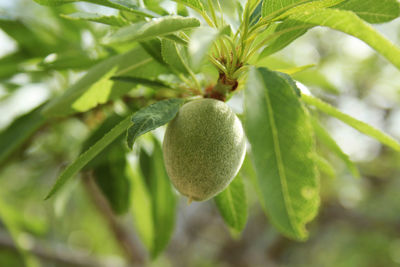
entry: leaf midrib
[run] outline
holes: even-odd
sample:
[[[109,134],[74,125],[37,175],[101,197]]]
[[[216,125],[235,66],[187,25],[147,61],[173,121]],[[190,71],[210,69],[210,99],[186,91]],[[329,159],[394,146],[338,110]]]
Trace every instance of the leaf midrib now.
[[[289,219],[289,223],[291,227],[297,235],[297,230],[293,223],[295,219],[293,208],[290,199],[288,191],[286,174],[284,166],[280,149],[280,145],[278,137],[278,134],[273,113],[274,113],[272,107],[268,88],[266,88],[265,98],[272,133],[272,137],[274,145],[274,151],[276,159],[280,181],[283,197],[283,201],[285,205]]]

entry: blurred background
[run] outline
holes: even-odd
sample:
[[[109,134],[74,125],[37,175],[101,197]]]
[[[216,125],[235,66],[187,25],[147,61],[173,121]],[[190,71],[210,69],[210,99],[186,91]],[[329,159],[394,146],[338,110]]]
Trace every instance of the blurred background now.
[[[396,266],[400,266],[400,154],[334,119],[322,117],[323,123],[340,146],[358,166],[362,178],[354,178],[340,159],[321,147],[320,151],[326,156],[334,167],[334,173],[321,173],[321,205],[319,215],[309,226],[310,238],[305,242],[293,242],[281,236],[269,223],[256,199],[251,183],[245,178],[249,208],[249,218],[246,228],[240,236],[231,235],[218,213],[213,201],[188,205],[182,196],[178,206],[176,227],[167,250],[147,266]],[[43,199],[62,168],[78,156],[84,141],[89,135],[93,127],[78,115],[42,125],[19,152],[8,158],[0,165],[0,266],[24,266],[24,260],[40,266],[127,266],[122,239],[117,237],[120,229],[128,237],[130,244],[143,257],[147,252],[135,232],[131,213],[111,219],[98,204],[99,200],[88,194],[88,188],[78,179],[74,179],[54,198],[47,201]],[[84,71],[110,53],[99,46],[99,41],[107,31],[107,27],[99,24],[66,20],[57,14],[72,12],[77,6],[69,5],[51,9],[27,0],[0,0],[0,130],[5,129],[17,118],[36,108],[64,90],[83,75]],[[340,110],[380,129],[400,140],[400,76],[398,70],[359,40],[325,28],[314,28],[283,50],[265,60],[264,65],[275,69],[312,64],[317,66],[299,75],[300,87],[305,86],[314,94],[338,106]],[[400,18],[389,23],[373,26],[396,44],[400,45]],[[79,9],[95,11],[99,6],[78,3]],[[237,111],[241,93],[229,102]],[[79,53],[81,61],[70,61]],[[115,12],[110,9],[102,8],[102,12]],[[62,56],[54,60],[55,53]]]

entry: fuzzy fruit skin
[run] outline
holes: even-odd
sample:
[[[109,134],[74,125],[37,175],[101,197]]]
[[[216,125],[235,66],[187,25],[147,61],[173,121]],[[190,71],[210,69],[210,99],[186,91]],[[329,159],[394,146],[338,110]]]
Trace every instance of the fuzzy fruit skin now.
[[[174,119],[168,124],[163,143],[163,147],[164,161],[168,175],[173,184],[178,191],[192,200],[199,201],[204,201],[216,195],[226,188],[239,171],[244,159],[246,147],[244,132],[240,121],[231,109],[223,102],[213,99],[202,99],[192,101],[183,105]]]

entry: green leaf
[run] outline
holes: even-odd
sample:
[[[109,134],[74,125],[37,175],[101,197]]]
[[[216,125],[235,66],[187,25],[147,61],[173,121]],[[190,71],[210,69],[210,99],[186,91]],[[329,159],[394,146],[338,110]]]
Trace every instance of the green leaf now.
[[[299,6],[298,12],[289,17],[281,23],[275,24],[257,38],[262,40],[266,38],[270,39],[267,46],[258,57],[261,58],[268,56],[282,49],[301,36],[309,29],[318,25],[327,26],[354,36],[362,40],[383,55],[396,66],[399,67],[398,59],[394,62],[390,60],[391,54],[394,58],[399,49],[362,20],[357,15],[369,22],[373,23],[377,23],[389,21],[399,16],[399,4],[394,5],[395,0],[374,1],[374,0],[363,1],[355,0],[350,0],[342,3],[331,8],[323,9],[317,9],[301,11],[301,6]],[[346,11],[347,9],[354,12]],[[317,3],[313,2],[310,5]],[[388,48],[389,50],[385,53]]]
[[[162,148],[158,141],[154,139],[154,148],[151,160],[151,166],[149,175],[145,178],[149,181],[149,192],[151,193],[153,212],[154,237],[154,241],[150,251],[152,258],[156,258],[166,247],[171,237],[175,223],[176,201],[176,197],[173,192],[171,185],[164,166]]]
[[[127,138],[128,147],[132,148],[134,141],[135,143],[136,138],[143,134],[155,129],[167,123],[173,119],[177,113],[180,107],[184,103],[184,99],[169,99],[160,101],[140,110],[133,115],[132,118],[133,125],[128,129],[128,133]]]
[[[46,120],[41,114],[44,103],[42,105],[16,119],[15,121],[0,133],[0,164],[6,160],[32,136],[46,121]]]
[[[315,133],[319,140],[328,148],[338,157],[343,160],[347,167],[350,171],[354,177],[359,178],[360,174],[357,168],[354,163],[350,160],[349,156],[343,152],[341,148],[338,146],[336,142],[330,135],[322,126],[316,119],[312,119],[312,123],[314,130]]]
[[[286,74],[270,71],[264,68],[253,69],[250,70],[246,86],[244,103],[245,115],[244,127],[251,146],[251,156],[257,175],[257,184],[262,197],[261,201],[271,221],[285,236],[299,240],[307,239],[306,223],[310,221],[316,216],[319,204],[319,186],[314,157],[314,142],[309,115],[299,99],[294,81]]]
[[[242,177],[239,173],[235,178],[228,187],[214,198],[214,199],[219,211],[225,222],[229,227],[238,232],[242,231],[246,224],[248,214],[247,210],[247,206],[245,190]]]
[[[349,0],[342,3],[335,7],[335,8],[352,11],[356,14],[361,18],[370,23],[380,23],[387,22],[399,17],[400,13],[400,9],[399,2],[395,0],[378,0],[380,1],[372,0]]]
[[[99,59],[94,59],[90,57],[86,51],[78,50],[71,51],[67,51],[59,53],[54,53],[45,58],[45,59],[37,65],[46,70],[64,70],[68,69],[79,70],[86,70],[91,67],[95,64],[99,62]]]
[[[188,57],[187,52],[185,48],[173,41],[165,39],[163,39],[161,43],[162,45],[162,56],[164,60],[169,66],[170,67],[174,69],[178,72],[185,74],[189,74],[191,70],[189,69],[188,62]]]
[[[153,216],[153,206],[151,196],[147,186],[146,185],[143,177],[139,171],[137,164],[127,164],[126,169],[126,173],[130,179],[131,185],[131,207],[135,228],[141,240],[144,244],[146,248],[151,249],[154,241],[155,231]]]
[[[171,87],[167,84],[161,81],[157,80],[152,80],[143,78],[139,78],[126,76],[114,76],[110,78],[112,79],[110,80],[126,82],[128,83],[132,83],[136,85],[140,84],[141,85],[147,86],[153,88],[169,88]]]
[[[102,151],[116,139],[132,124],[129,116],[123,120],[111,130],[92,146],[83,153],[70,165],[61,173],[51,190],[45,198],[48,199],[54,195],[67,181],[75,175]]]
[[[196,69],[200,67],[207,55],[214,41],[224,34],[229,34],[230,30],[230,26],[226,26],[219,30],[209,27],[202,27],[195,30],[192,32],[189,43],[189,50],[191,62],[192,66]]]
[[[13,208],[10,204],[5,202],[1,197],[0,199],[0,220],[4,228],[6,228],[10,234],[16,246],[18,252],[22,257],[23,263],[24,261],[24,266],[29,267],[39,267],[41,266],[39,262],[34,255],[30,253],[28,248],[27,248],[26,244],[20,236],[25,232],[21,228],[17,220],[19,219],[13,216],[15,212]],[[4,192],[1,192],[0,196],[4,197]]]
[[[159,255],[165,248],[169,241],[175,224],[176,202],[176,197],[173,191],[164,166],[161,146],[157,140],[151,136],[151,140],[153,144],[153,151],[151,155],[147,153],[145,149],[141,148],[140,153],[140,165],[141,173],[135,171],[135,175],[133,184],[134,190],[133,194],[138,194],[133,198],[134,206],[133,212],[135,216],[135,225],[144,244],[149,251],[153,259]]]
[[[315,162],[320,174],[324,174],[328,176],[330,178],[335,178],[335,171],[332,165],[324,158],[322,156],[316,155],[315,160]]]
[[[132,83],[126,83],[110,80],[111,76],[128,76],[151,79],[156,77],[162,73],[167,73],[168,71],[165,67],[157,62],[140,46],[126,53],[108,58],[92,67],[83,77],[70,87],[60,96],[48,103],[44,110],[44,115],[49,117],[58,116],[63,116],[79,112],[83,112],[93,108],[110,100],[116,99],[133,88]]]
[[[110,16],[92,13],[82,12],[75,12],[77,13],[67,14],[61,14],[61,16],[67,19],[81,21],[89,21],[96,22],[113,26],[119,26],[117,27],[125,26],[129,24],[129,22],[123,18],[118,16]]]
[[[384,37],[371,26],[365,22],[352,12],[343,10],[331,9],[319,9],[312,12],[304,12],[291,15],[288,19],[301,23],[315,26],[319,25],[326,26],[353,36],[365,42],[383,56],[400,70],[400,48]]]
[[[200,25],[199,19],[177,16],[164,16],[166,17],[157,18],[147,22],[139,22],[122,28],[104,40],[108,44],[140,41],[147,40],[158,37],[163,36],[169,35],[176,32],[196,27]]]
[[[269,45],[259,54],[258,58],[261,59],[281,50],[287,46],[305,33],[306,33],[310,26],[296,21],[286,20],[281,23],[273,25],[266,30],[266,32],[258,37],[259,41]]]
[[[314,0],[312,1],[307,3],[303,3],[292,8],[282,14],[275,19],[277,20],[281,20],[281,19],[286,17],[289,15],[301,12],[312,12],[321,8],[326,8],[338,5],[347,0],[317,0],[319,1]]]
[[[308,2],[315,1],[313,0],[263,0],[261,15],[264,17],[268,16],[273,18],[275,17],[286,10]]]
[[[128,211],[130,202],[130,197],[129,176],[128,178],[125,171],[127,162],[125,154],[127,151],[124,141],[124,136],[122,134],[87,164],[85,169],[93,169],[96,184],[97,184],[109,203],[113,211],[117,214],[122,214]],[[110,116],[95,130],[91,134],[82,145],[82,151],[84,152],[98,141],[121,121],[122,117],[115,114]]]
[[[201,13],[205,11],[202,2],[199,0],[172,0],[178,3],[184,4],[185,5]]]
[[[338,94],[339,90],[320,72],[318,68],[310,68],[312,69],[302,70],[291,75],[294,79],[308,86],[313,87],[317,87],[322,90],[326,91],[333,94]],[[291,69],[295,70],[298,68],[294,63],[282,60],[281,58],[275,57],[267,57],[254,63],[257,67],[265,67],[274,70]]]
[[[124,11],[126,11],[134,13],[138,15],[149,17],[156,17],[160,16],[158,14],[140,7],[132,4],[130,1],[124,0],[33,0],[39,4],[49,6],[58,6],[70,3],[77,2],[86,2],[96,4],[113,8]]]
[[[130,204],[130,193],[129,180],[126,176],[125,172],[126,162],[123,146],[117,145],[118,146],[113,146],[110,152],[107,156],[108,161],[104,164],[97,166],[94,170],[94,174],[95,180],[97,184],[108,201],[113,211],[117,214],[122,214],[127,212],[129,208]]]
[[[376,139],[382,143],[394,149],[395,150],[400,151],[400,143],[388,135],[377,129],[367,124],[348,115],[343,113],[334,107],[327,103],[326,103],[319,99],[308,95],[303,94],[301,98],[306,103],[315,107],[319,110],[329,115],[338,119],[359,131]]]

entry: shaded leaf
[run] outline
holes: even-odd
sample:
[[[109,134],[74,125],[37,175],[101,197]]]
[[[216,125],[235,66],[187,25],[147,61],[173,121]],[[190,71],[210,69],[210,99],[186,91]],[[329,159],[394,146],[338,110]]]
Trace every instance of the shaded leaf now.
[[[146,86],[148,86],[154,88],[170,88],[170,86],[161,81],[156,80],[152,80],[143,78],[139,78],[126,76],[114,76],[110,78],[112,79],[110,80],[126,82],[136,84],[136,85],[139,84]]]
[[[126,174],[126,168],[127,160],[125,154],[127,150],[124,144],[124,134],[119,134],[121,135],[87,164],[84,169],[93,169],[96,183],[108,201],[113,211],[117,214],[121,214],[128,211],[130,204],[130,193],[129,178]],[[88,149],[98,141],[121,121],[122,117],[115,114],[110,116],[95,130],[91,134],[82,145],[82,153]]]
[[[133,115],[132,118],[133,125],[128,129],[128,133],[127,138],[128,147],[132,148],[133,144],[137,137],[141,135],[157,128],[167,123],[174,118],[178,111],[180,107],[185,101],[182,99],[168,99],[166,100],[160,101],[140,110]]]
[[[84,167],[94,158],[117,138],[132,124],[130,120],[130,116],[128,116],[106,134],[98,141],[92,146],[83,153],[70,165],[61,173],[56,182],[48,194],[44,199],[47,199],[54,195],[66,182],[76,174]]]
[[[126,173],[130,179],[131,185],[131,208],[133,216],[134,224],[137,232],[141,240],[144,244],[146,248],[151,249],[153,243],[155,232],[153,216],[153,206],[151,196],[143,178],[136,164],[128,164],[126,169]]]
[[[307,238],[307,232],[304,225],[313,219],[317,213],[319,202],[319,187],[314,158],[314,143],[309,115],[299,99],[294,81],[288,76],[284,74],[270,71],[264,68],[250,69],[245,91],[245,131],[251,146],[251,156],[257,175],[257,184],[262,197],[261,201],[271,221],[284,235],[297,240],[303,240]]]
[[[6,160],[17,150],[46,122],[46,118],[43,117],[41,113],[44,105],[43,103],[42,105],[16,119],[15,121],[0,133],[0,164]]]
[[[154,230],[154,242],[151,251],[152,258],[156,258],[166,247],[171,237],[175,223],[176,201],[176,197],[173,192],[171,185],[164,166],[163,157],[161,146],[158,141],[154,138],[154,148],[151,160],[151,167],[149,175],[147,178],[149,181],[149,190],[151,194],[153,210]]]
[[[242,177],[239,173],[234,179],[226,189],[219,194],[214,198],[215,202],[222,217],[227,225],[234,230],[239,232],[242,231],[246,224],[248,214],[247,210],[247,206],[245,190]]]

